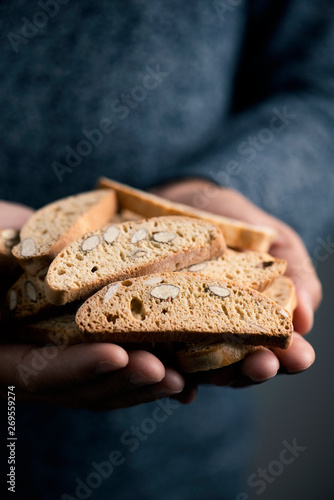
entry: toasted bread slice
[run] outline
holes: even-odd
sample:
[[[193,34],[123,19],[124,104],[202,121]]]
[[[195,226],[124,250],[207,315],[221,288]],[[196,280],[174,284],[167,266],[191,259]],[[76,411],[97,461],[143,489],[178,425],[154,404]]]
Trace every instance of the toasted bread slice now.
[[[291,316],[283,309],[265,296],[256,291],[233,282],[203,275],[182,272],[184,273],[165,273],[130,279],[107,286],[88,299],[78,310],[76,318],[83,339],[89,341],[132,342],[145,341],[149,342],[188,341],[190,337],[195,341],[228,340],[236,344],[264,345],[285,348],[289,346],[292,330]]]
[[[35,274],[42,269],[48,266],[58,253],[69,243],[86,232],[94,230],[105,225],[115,213],[117,205],[115,194],[112,190],[97,190],[68,197],[45,206],[33,214],[21,230],[20,236],[21,242],[12,249],[13,254],[23,268],[31,274]]]
[[[116,193],[121,207],[138,213],[147,218],[151,217],[171,215],[179,215],[200,218],[216,224],[220,227],[226,241],[227,246],[237,248],[266,252],[268,251],[275,237],[276,233],[272,228],[253,225],[230,218],[217,215],[182,204],[169,201],[156,195],[145,192],[103,177],[99,181],[97,187],[113,189]]]
[[[55,259],[50,266],[45,282],[46,297],[52,303],[59,305],[78,299],[85,298],[109,283],[120,280],[161,271],[174,271],[184,267],[221,254],[225,249],[225,243],[222,235],[218,227],[205,221],[192,218],[178,217],[160,217],[147,220],[126,222],[122,224],[109,226],[97,231],[84,235],[66,247]]]
[[[218,278],[226,278],[260,291],[266,289],[275,279],[286,271],[287,264],[285,260],[278,259],[264,252],[254,252],[250,251],[244,252],[238,252],[228,248],[223,255],[212,260],[193,265],[183,271],[199,273]]]

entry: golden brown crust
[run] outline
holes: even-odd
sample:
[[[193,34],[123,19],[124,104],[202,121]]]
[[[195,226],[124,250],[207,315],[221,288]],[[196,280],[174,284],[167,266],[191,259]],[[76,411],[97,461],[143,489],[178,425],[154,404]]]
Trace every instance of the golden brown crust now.
[[[272,228],[253,225],[193,208],[189,206],[169,201],[161,197],[135,189],[104,177],[99,179],[97,188],[108,188],[112,189],[116,192],[120,206],[141,214],[145,217],[172,215],[182,215],[190,217],[198,217],[218,225],[223,233],[227,246],[237,248],[268,252],[276,234]]]

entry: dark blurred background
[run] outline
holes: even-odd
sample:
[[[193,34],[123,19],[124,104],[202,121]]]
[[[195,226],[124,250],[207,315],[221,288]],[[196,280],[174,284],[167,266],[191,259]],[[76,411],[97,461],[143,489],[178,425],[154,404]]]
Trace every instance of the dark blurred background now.
[[[308,337],[316,352],[316,363],[306,372],[294,376],[282,375],[264,384],[250,389],[258,405],[256,422],[257,430],[257,450],[250,465],[249,475],[258,473],[258,468],[267,469],[271,462],[277,460],[284,446],[281,442],[286,441],[292,445],[295,438],[298,446],[306,447],[292,463],[284,466],[284,470],[270,484],[263,479],[266,484],[266,490],[258,484],[256,488],[252,486],[250,499],[273,500],[291,499],[296,500],[330,500],[334,499],[333,475],[334,425],[333,376],[332,370],[334,346],[333,323],[333,297],[334,253],[323,262],[319,263],[318,270],[323,286],[324,298],[315,320],[315,325]],[[272,469],[279,471],[277,464]],[[269,473],[270,480],[274,477]]]

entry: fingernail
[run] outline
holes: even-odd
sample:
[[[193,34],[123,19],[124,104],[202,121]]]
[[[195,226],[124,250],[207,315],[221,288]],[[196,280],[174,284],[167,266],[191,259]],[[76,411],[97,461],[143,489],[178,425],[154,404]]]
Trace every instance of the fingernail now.
[[[131,374],[129,378],[130,383],[134,384],[135,385],[140,385],[151,384],[159,382],[162,379],[153,379],[148,377],[144,375],[141,372],[137,371]]]
[[[124,367],[125,366],[121,365],[108,361],[102,361],[98,363],[95,368],[95,374],[103,374],[115,371],[120,369]]]
[[[277,373],[277,372],[273,375],[268,377],[262,378],[256,378],[249,376],[247,377],[255,383],[261,383],[269,380],[275,377]]]
[[[165,397],[175,395],[181,393],[183,389],[177,390],[170,389],[166,388],[160,388],[158,389],[152,389],[152,395],[157,398]]]

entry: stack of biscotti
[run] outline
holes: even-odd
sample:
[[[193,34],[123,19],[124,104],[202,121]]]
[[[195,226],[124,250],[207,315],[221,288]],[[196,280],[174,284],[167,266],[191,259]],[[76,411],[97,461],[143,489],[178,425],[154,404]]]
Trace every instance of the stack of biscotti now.
[[[215,224],[220,228],[224,236],[227,246],[239,249],[246,249],[258,251],[268,251],[275,237],[276,233],[272,228],[264,226],[253,225],[230,218],[217,215],[182,204],[169,201],[159,196],[139,190],[104,177],[98,181],[98,188],[111,189],[117,194],[118,202],[123,209],[127,209],[146,217],[173,215],[177,215],[200,218]]]
[[[21,320],[38,317],[48,311],[52,311],[56,308],[47,301],[44,290],[44,279],[48,270],[48,266],[59,252],[74,239],[90,230],[93,230],[106,224],[115,214],[117,207],[117,200],[112,190],[96,190],[66,198],[50,204],[35,212],[22,228],[19,235],[13,231],[6,230],[1,232],[7,236],[7,240],[11,242],[11,259],[25,271],[11,287],[7,294],[8,318]]]
[[[117,187],[117,204],[124,212],[116,215],[116,193],[111,189],[98,190],[54,203],[36,213],[21,231],[21,241],[13,250],[13,255],[26,271],[8,292],[7,300],[10,319],[26,323],[20,330],[20,340],[25,342],[69,344],[90,341],[116,342],[124,344],[155,342],[175,342],[179,349],[176,355],[181,369],[188,371],[216,368],[237,361],[253,350],[262,346],[287,348],[290,342],[292,329],[293,285],[283,276],[287,263],[259,250],[268,247],[271,233],[232,221],[217,221],[205,214],[173,215],[173,204],[168,203],[168,214],[154,217],[156,200],[137,191],[135,195],[143,198],[147,219],[142,220],[133,211],[138,205],[125,203]],[[235,247],[256,247],[258,251],[239,252],[227,247],[222,232],[224,224],[229,227],[229,242]],[[64,304],[74,304],[74,310],[70,314]],[[75,315],[77,300],[85,301]],[[217,362],[217,351],[223,354],[224,359]],[[196,357],[188,351],[198,351]]]

